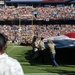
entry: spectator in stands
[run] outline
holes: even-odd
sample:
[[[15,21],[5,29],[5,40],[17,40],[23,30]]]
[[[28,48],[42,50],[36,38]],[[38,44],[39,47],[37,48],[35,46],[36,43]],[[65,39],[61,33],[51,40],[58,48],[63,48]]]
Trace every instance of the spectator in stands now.
[[[52,64],[53,66],[58,67],[58,65],[55,59],[56,52],[55,49],[55,44],[50,40],[46,41],[48,42],[48,46],[51,54]]]
[[[22,68],[20,64],[17,60],[10,57],[5,53],[4,53],[7,47],[7,39],[4,34],[0,33],[0,75],[24,75]]]
[[[61,6],[51,6],[51,5],[47,7],[36,7],[30,6],[22,7],[20,6],[16,8],[13,6],[9,6],[1,7],[0,10],[0,20],[7,20],[20,19],[34,20],[46,20],[46,18],[56,20],[62,19],[69,20],[74,20],[75,18],[75,7],[68,6],[64,6],[66,5],[59,7]],[[34,17],[32,12],[35,11],[35,8],[37,13],[38,11],[37,18],[35,15]],[[48,0],[43,0],[46,1],[48,2]]]
[[[50,38],[50,40],[52,36],[53,37],[60,35],[64,35],[66,33],[75,32],[75,25],[71,25],[63,24],[60,25],[59,23],[58,25],[56,24],[53,25],[52,24],[48,25],[47,26],[45,25],[41,25],[43,26],[39,25],[33,25],[35,26],[30,25],[24,26],[26,25],[19,25],[21,26],[17,25],[11,25],[13,26],[7,25],[0,25],[0,33],[4,33],[8,38],[8,42],[11,43],[13,40],[16,41],[17,44],[20,44],[23,38],[25,44],[25,39],[27,41],[29,41],[27,42],[31,44],[33,36],[36,35],[36,37],[38,33],[38,37],[42,37],[41,36],[45,38],[45,39]],[[16,30],[12,28],[14,28],[15,26]],[[16,36],[15,34],[16,31]]]

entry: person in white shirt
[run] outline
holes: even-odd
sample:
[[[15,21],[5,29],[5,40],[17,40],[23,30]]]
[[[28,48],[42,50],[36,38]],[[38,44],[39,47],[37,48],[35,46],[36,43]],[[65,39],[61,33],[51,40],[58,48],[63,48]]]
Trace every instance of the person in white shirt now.
[[[5,52],[7,45],[7,39],[4,34],[0,33],[0,75],[24,75],[22,68],[20,64],[17,60],[12,58],[8,56]]]
[[[39,57],[37,58],[41,58],[42,63],[45,63],[44,59],[45,57],[44,53],[45,55],[44,50],[45,50],[44,39],[42,36],[41,39],[39,43]]]

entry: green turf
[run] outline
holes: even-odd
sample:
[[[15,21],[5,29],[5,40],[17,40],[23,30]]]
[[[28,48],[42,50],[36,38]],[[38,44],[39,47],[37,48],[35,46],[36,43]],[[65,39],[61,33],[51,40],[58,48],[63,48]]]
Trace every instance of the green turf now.
[[[75,75],[75,70],[75,65],[63,65],[65,66],[61,65],[57,68],[56,67],[52,67],[52,65],[43,64],[39,64],[31,65],[28,59],[29,58],[28,51],[32,50],[33,49],[29,46],[25,47],[27,46],[21,46],[23,47],[19,46],[15,45],[16,46],[12,45],[8,45],[6,52],[8,55],[18,60],[21,64],[25,73],[56,73],[62,75],[71,75],[73,74],[66,74],[69,73],[74,73],[73,75]]]

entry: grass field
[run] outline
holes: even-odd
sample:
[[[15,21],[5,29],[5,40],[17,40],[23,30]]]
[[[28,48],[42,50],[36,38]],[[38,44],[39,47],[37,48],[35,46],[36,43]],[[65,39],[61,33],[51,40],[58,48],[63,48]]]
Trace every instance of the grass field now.
[[[28,52],[33,49],[29,46],[25,47],[27,46],[22,46],[12,45],[8,45],[6,52],[9,56],[14,58],[18,60],[22,66],[22,67],[24,71],[25,75],[75,75],[75,65],[60,65],[57,69],[56,67],[52,67],[52,65],[51,65],[47,64],[49,65],[45,64],[37,64],[31,65],[29,59],[28,60],[29,56]]]

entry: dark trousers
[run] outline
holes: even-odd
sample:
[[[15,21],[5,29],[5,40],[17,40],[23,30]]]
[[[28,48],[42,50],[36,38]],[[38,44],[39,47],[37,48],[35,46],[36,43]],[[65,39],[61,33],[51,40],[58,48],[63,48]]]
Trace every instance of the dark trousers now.
[[[44,63],[44,50],[40,50],[39,53],[39,57],[37,58],[41,58],[41,62]]]
[[[35,60],[36,62],[40,62],[40,60],[43,64],[44,62],[44,51],[43,50],[39,50],[38,53],[37,59],[36,57]]]
[[[55,53],[53,54],[51,54],[52,64],[54,66],[58,67],[58,65],[55,59]]]

